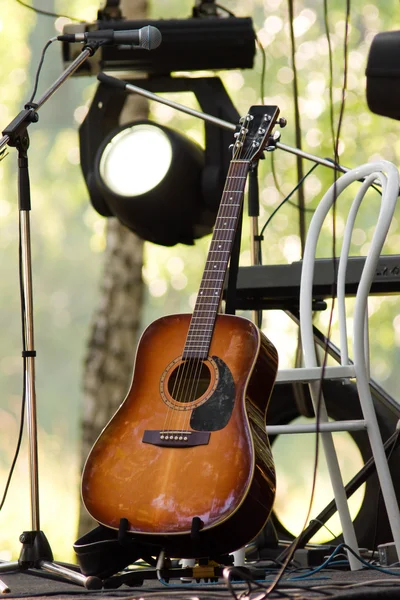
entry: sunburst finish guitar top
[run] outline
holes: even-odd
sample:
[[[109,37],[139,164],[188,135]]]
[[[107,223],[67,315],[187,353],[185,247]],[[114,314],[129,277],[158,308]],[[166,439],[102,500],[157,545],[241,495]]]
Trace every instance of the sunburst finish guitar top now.
[[[240,211],[246,176],[250,162],[248,158],[231,165],[196,305],[192,315],[174,315],[161,318],[147,328],[139,343],[131,387],[125,400],[96,442],[86,462],[82,480],[82,494],[85,505],[92,517],[107,527],[119,529],[122,519],[133,539],[165,549],[170,556],[188,557],[215,556],[230,552],[248,543],[263,527],[272,508],[275,491],[275,472],[265,427],[265,416],[277,369],[276,349],[251,321],[237,316],[217,314],[235,228],[234,221]],[[278,114],[276,107],[265,117],[266,107],[258,107],[264,110],[262,124],[255,129],[264,141]],[[249,122],[243,135],[248,139]],[[244,147],[243,141],[236,151],[241,152]],[[196,536],[192,529],[196,522]]]

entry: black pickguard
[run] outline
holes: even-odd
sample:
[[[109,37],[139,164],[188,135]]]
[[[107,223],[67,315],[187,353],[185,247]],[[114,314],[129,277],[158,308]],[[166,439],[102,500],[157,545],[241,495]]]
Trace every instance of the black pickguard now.
[[[213,355],[213,359],[217,365],[219,376],[219,380],[216,389],[210,398],[203,404],[199,407],[193,410],[190,422],[190,426],[193,430],[200,431],[216,431],[224,428],[229,421],[233,410],[235,398],[235,384],[231,373],[227,365],[219,358]]]

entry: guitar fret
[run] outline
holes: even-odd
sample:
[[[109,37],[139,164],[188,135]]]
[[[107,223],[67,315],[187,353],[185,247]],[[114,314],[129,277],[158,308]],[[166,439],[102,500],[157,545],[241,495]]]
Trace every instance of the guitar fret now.
[[[221,275],[217,273],[214,269],[214,271],[208,271],[208,276],[204,279],[209,283],[211,282],[216,284],[214,287],[217,291],[218,287],[217,283],[218,284],[223,283],[223,282],[225,278],[225,274]],[[214,273],[215,277],[211,277],[211,273]],[[224,271],[221,273],[225,273]]]
[[[198,349],[197,358],[203,358],[208,353],[220,304],[221,295],[234,236],[241,206],[250,161],[241,161],[237,164],[232,161],[221,200],[221,204],[216,220],[200,287],[186,340],[184,356],[196,356],[196,349]],[[233,190],[228,189],[234,180],[238,182]],[[225,239],[220,238],[222,234]]]
[[[192,337],[193,341],[197,344],[200,342],[201,345],[207,341],[203,338],[206,337],[202,334],[200,333],[193,333],[190,339],[189,337],[188,340],[189,342]],[[201,339],[199,340],[193,339],[194,338],[202,338],[204,339],[202,341]],[[212,330],[210,329],[211,330],[207,333],[211,333]]]
[[[198,344],[193,347],[189,348],[189,352],[191,349],[191,351],[195,351],[197,349],[203,350],[205,349],[200,346],[201,345],[198,345]],[[206,346],[209,344],[205,342],[202,344]]]

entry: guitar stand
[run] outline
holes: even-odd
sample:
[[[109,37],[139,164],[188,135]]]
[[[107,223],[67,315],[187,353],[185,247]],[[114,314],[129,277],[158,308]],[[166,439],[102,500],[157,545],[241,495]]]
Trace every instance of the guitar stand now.
[[[135,586],[141,586],[145,580],[154,580],[161,579],[166,582],[172,579],[188,579],[198,581],[217,581],[222,575],[224,567],[233,565],[233,555],[206,557],[197,559],[198,565],[191,567],[179,567],[179,561],[166,557],[164,552],[160,546],[145,545],[133,540],[128,531],[129,523],[127,519],[121,518],[118,531],[101,525],[92,530],[75,542],[74,547],[82,572],[87,576],[99,579],[103,588],[114,589],[122,585]],[[194,550],[199,543],[199,533],[202,527],[202,520],[198,517],[194,517],[192,521],[192,530],[191,535]],[[150,565],[149,569],[144,568],[128,570],[128,566],[139,560],[143,560]],[[159,555],[156,562],[153,557]]]

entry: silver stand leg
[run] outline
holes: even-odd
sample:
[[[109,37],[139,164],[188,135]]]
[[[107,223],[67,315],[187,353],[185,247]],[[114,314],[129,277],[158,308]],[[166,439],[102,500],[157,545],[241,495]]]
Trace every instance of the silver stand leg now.
[[[23,545],[19,560],[15,562],[7,562],[0,564],[0,574],[18,569],[25,570],[29,568],[41,569],[61,577],[90,589],[101,589],[102,581],[96,577],[87,577],[78,572],[66,568],[53,562],[52,551],[44,533],[40,529],[38,465],[38,442],[35,379],[35,362],[33,312],[32,275],[29,210],[20,210],[21,263],[22,301],[24,344],[23,354],[25,366],[25,373],[26,415],[28,432],[29,452],[30,491],[31,499],[31,531],[26,531],[21,534],[20,540]],[[27,171],[26,149],[20,155],[20,164],[24,163],[22,177],[25,186],[30,186]]]
[[[32,282],[30,225],[30,212],[31,206],[28,161],[29,138],[27,128],[29,124],[38,120],[36,111],[87,58],[92,55],[96,48],[85,48],[79,56],[35,105],[27,105],[3,132],[3,137],[0,141],[0,151],[6,143],[18,149],[18,174],[19,206],[20,217],[19,224],[20,243],[21,301],[23,336],[24,384],[28,438],[31,509],[31,530],[23,532],[20,536],[22,550],[18,561],[0,563],[0,574],[18,570],[36,569],[46,571],[83,586],[88,589],[99,589],[103,587],[103,581],[97,577],[87,577],[79,572],[54,563],[52,551],[44,533],[40,529],[38,465],[38,440],[35,383],[35,361]]]

